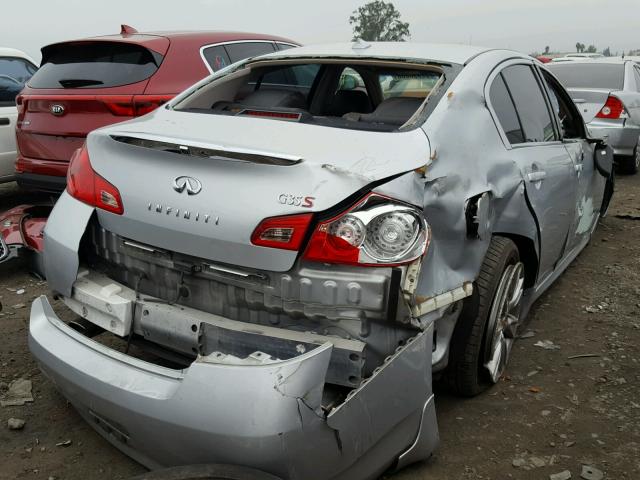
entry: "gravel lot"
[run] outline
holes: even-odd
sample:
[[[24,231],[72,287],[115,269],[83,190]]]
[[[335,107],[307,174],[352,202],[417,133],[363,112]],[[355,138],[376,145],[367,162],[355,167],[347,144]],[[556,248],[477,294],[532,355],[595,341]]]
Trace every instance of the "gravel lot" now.
[[[488,393],[473,399],[458,399],[441,390],[436,394],[442,444],[431,460],[390,476],[393,480],[444,479],[548,479],[550,474],[570,470],[573,479],[580,478],[583,464],[602,470],[605,479],[637,479],[640,468],[640,238],[640,175],[618,178],[617,192],[608,217],[602,221],[590,245],[531,311],[528,328],[533,334],[516,343],[512,362],[504,379]],[[127,478],[144,470],[112,447],[84,423],[37,368],[27,349],[27,326],[31,299],[48,292],[45,284],[25,274],[22,265],[17,264],[0,270],[0,301],[5,305],[0,317],[0,390],[16,378],[32,380],[34,401],[25,405],[0,408],[0,479],[26,478],[49,479]],[[35,199],[21,192],[12,184],[0,187],[0,210]],[[8,430],[8,418],[24,419],[26,423],[22,430]],[[546,350],[534,344],[547,339],[560,348]]]

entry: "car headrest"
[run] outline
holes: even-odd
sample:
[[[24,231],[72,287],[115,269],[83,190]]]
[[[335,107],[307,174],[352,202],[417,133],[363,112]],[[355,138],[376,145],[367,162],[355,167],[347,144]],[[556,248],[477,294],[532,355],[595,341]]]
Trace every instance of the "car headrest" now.
[[[370,113],[372,110],[371,102],[366,92],[358,90],[338,90],[335,94],[324,114],[335,116],[341,116],[349,112],[366,113]]]
[[[375,123],[385,123],[400,126],[407,122],[424,101],[424,98],[410,97],[392,97],[381,102],[373,113],[362,115],[360,117],[360,121]]]

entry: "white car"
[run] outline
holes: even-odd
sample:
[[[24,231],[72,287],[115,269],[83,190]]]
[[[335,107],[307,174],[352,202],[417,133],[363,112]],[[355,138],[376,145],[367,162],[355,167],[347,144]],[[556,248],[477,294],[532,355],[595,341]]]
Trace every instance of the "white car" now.
[[[15,126],[18,114],[16,106],[15,99],[18,94],[37,69],[35,62],[25,53],[15,49],[5,48],[0,48],[0,183],[12,181],[16,156]]]

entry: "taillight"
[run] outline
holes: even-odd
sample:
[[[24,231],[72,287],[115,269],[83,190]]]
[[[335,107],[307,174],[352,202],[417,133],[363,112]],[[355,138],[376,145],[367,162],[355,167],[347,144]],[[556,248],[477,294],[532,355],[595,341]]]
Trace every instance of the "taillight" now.
[[[16,98],[16,105],[18,114],[18,118],[17,121],[22,121],[24,117],[24,115],[26,108],[26,100],[25,100],[23,95],[18,95]]]
[[[311,237],[303,258],[308,260],[326,263],[335,263],[370,266],[386,266],[410,263],[423,255],[427,248],[430,237],[429,228],[418,209],[412,206],[375,194],[371,194],[345,213],[317,225]]]
[[[289,250],[299,251],[312,218],[312,213],[305,214],[289,215],[285,216],[268,218],[262,221],[254,231],[251,238],[252,243],[259,246]]]
[[[164,104],[174,97],[170,95],[138,95],[134,96],[134,100],[135,116],[141,116],[147,114]]]
[[[623,104],[620,99],[610,94],[605,104],[595,117],[605,119],[613,119],[628,118],[626,111]]]
[[[123,214],[124,210],[121,198],[118,189],[94,171],[91,165],[86,145],[76,151],[71,158],[67,176],[67,191],[73,197],[87,204],[119,215]]]
[[[132,97],[106,96],[99,98],[114,116],[125,116],[132,117],[141,116],[151,112],[174,97],[170,95],[136,95]]]

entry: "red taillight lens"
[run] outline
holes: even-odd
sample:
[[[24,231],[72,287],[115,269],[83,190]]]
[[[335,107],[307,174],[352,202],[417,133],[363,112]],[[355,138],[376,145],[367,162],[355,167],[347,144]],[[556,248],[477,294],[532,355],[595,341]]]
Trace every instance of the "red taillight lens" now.
[[[349,210],[338,216],[319,224],[312,235],[304,255],[305,259],[317,262],[347,264],[363,266],[390,266],[407,264],[421,257],[426,250],[429,240],[429,228],[418,209],[414,207],[377,194],[370,194]]]
[[[615,119],[626,118],[626,112],[623,104],[617,97],[610,95],[607,100],[605,104],[595,117],[605,119]]]
[[[124,213],[122,201],[118,189],[94,171],[91,165],[86,145],[76,151],[72,157],[70,163],[67,176],[67,190],[70,195],[79,200],[92,206],[120,215]]]
[[[132,97],[124,96],[108,96],[100,97],[100,99],[113,115],[118,116],[125,116],[132,117],[141,116],[151,112],[174,97],[170,95],[136,95]]]
[[[136,116],[141,116],[149,113],[167,102],[174,97],[170,95],[140,95],[138,96],[134,96],[134,104],[135,112]]]
[[[307,214],[302,214],[268,218],[262,221],[254,231],[251,238],[252,243],[259,246],[289,250],[295,251],[299,250],[304,239],[307,230],[312,218],[312,213]]]
[[[18,113],[18,119],[17,119],[19,122],[23,120],[26,109],[26,101],[23,95],[18,95],[16,98],[16,105]]]

